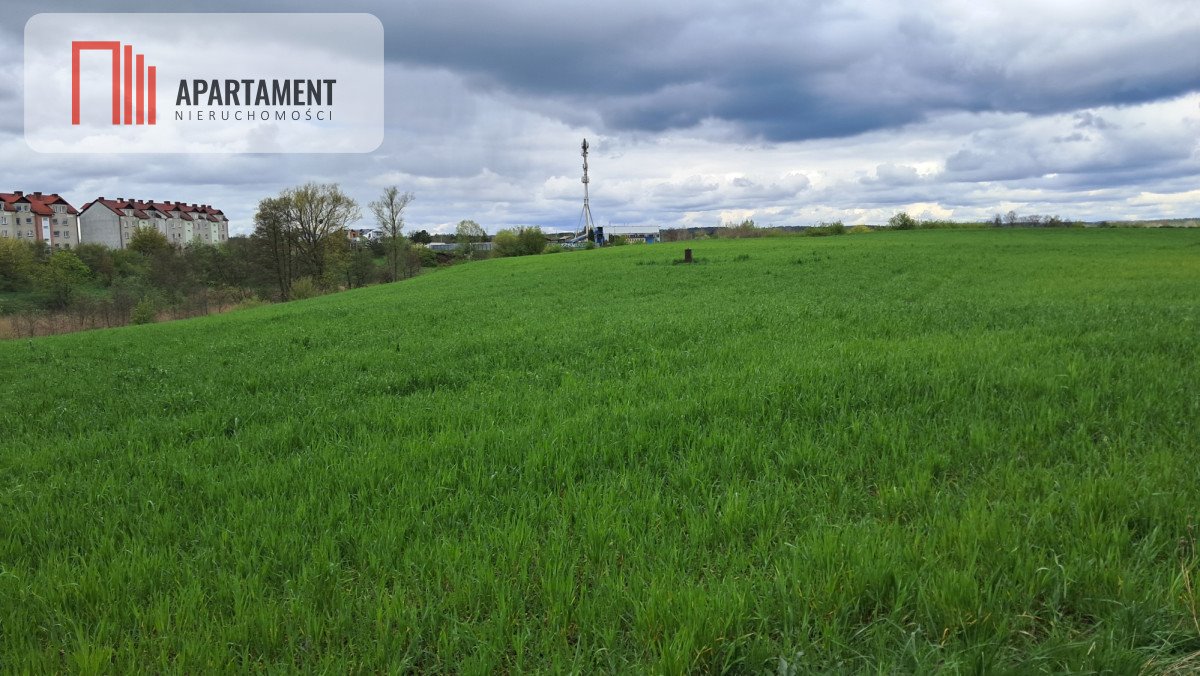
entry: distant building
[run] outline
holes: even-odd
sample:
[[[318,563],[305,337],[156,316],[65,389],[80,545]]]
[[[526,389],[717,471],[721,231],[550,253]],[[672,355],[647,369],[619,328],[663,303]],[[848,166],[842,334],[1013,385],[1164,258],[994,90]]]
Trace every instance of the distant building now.
[[[382,231],[378,229],[369,227],[362,228],[345,228],[346,238],[354,245],[366,243],[382,239],[383,235]]]
[[[575,237],[575,233],[570,231],[559,232],[549,231],[544,231],[543,234],[547,242],[552,243],[562,243],[567,242]]]
[[[100,243],[115,249],[125,249],[137,228],[154,228],[164,235],[171,244],[181,247],[191,243],[218,244],[228,240],[228,220],[221,210],[210,205],[132,200],[123,198],[109,199],[102,196],[82,208],[78,219],[81,241],[85,243]]]
[[[79,244],[79,211],[57,194],[36,192],[25,194],[21,190],[10,193],[0,193],[0,237],[47,243],[50,247],[69,249]]]
[[[614,226],[610,225],[603,228],[604,235],[606,239],[611,239],[612,237],[619,236],[624,238],[631,243],[656,243],[661,241],[661,234],[659,226],[651,226],[647,225],[639,226]]]

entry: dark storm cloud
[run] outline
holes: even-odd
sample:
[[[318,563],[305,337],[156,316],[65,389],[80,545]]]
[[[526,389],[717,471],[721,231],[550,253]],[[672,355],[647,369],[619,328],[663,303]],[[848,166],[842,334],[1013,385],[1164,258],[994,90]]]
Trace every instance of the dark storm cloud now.
[[[901,9],[889,3],[690,3],[682,8],[655,9],[644,3],[599,6],[452,2],[433,5],[403,4],[390,11],[388,55],[397,62],[450,67],[471,75],[473,82],[536,99],[553,99],[595,109],[609,128],[655,132],[690,127],[709,117],[735,122],[748,134],[775,140],[837,137],[914,122],[942,110],[1054,113],[1087,107],[1141,103],[1200,90],[1200,42],[1194,38],[1200,12],[1195,4],[1171,3],[1133,16],[1094,3],[1092,18],[1058,17],[1033,5],[999,7],[997,17],[958,17],[953,5],[941,11],[923,4]]]
[[[780,141],[846,136],[909,124],[946,110],[1052,113],[1097,106],[1135,104],[1200,90],[1200,4],[1170,0],[1138,13],[1101,1],[1071,15],[1044,3],[896,3],[879,1],[727,2],[704,1],[672,4],[621,1],[597,4],[472,0],[465,2],[338,3],[337,11],[370,11],[386,25],[386,54],[393,63],[448,70],[460,74],[474,89],[499,91],[577,122],[595,114],[609,132],[685,130],[711,118],[733,123],[745,136]],[[267,1],[255,4],[259,11],[330,11],[327,3]],[[107,3],[107,11],[160,11],[160,3],[138,2]],[[193,9],[209,11],[245,11],[244,2],[218,1]],[[53,11],[97,11],[95,2],[62,2]],[[17,2],[8,15],[33,14],[42,4]]]

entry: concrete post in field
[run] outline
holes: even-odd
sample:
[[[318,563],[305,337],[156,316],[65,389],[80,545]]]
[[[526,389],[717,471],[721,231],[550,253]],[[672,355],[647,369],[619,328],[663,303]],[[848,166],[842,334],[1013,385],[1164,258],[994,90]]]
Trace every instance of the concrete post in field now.
[[[693,263],[693,254],[691,248],[687,248],[684,252],[684,256],[683,263]]]

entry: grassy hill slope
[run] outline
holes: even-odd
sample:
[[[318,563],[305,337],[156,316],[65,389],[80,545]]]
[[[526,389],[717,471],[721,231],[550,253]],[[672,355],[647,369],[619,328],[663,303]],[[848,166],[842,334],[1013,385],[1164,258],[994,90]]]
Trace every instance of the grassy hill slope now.
[[[654,672],[799,669],[1129,670],[1180,663],[1200,648],[1200,551],[1192,525],[1200,511],[1200,231],[1004,231],[878,233],[839,237],[694,242],[698,265],[673,265],[684,244],[630,247],[470,264],[397,284],[202,319],[0,344],[0,670],[227,671],[233,669]]]

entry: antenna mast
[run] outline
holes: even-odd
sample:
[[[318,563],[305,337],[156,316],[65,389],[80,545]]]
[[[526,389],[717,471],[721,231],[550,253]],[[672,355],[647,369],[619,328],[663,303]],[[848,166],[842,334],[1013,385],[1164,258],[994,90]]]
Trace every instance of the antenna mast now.
[[[589,203],[588,151],[589,145],[585,137],[581,145],[583,161],[583,175],[581,181],[584,188],[584,198],[581,219],[580,219],[583,224],[583,231],[581,234],[586,236],[589,241],[596,241],[596,234]]]

